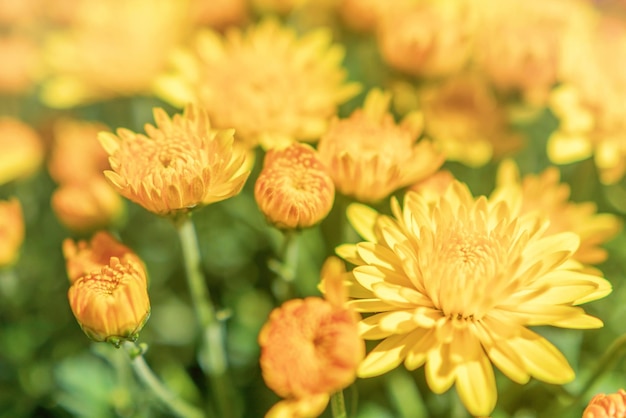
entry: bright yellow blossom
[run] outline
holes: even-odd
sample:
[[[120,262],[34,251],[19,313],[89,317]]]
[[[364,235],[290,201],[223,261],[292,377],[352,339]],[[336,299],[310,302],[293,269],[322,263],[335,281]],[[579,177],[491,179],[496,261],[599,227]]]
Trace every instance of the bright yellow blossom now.
[[[117,129],[117,136],[107,132],[100,133],[100,142],[110,156],[109,160],[111,168],[105,174],[110,183],[125,197],[141,205],[148,210],[159,215],[174,215],[187,212],[195,207],[206,205],[232,197],[240,192],[249,174],[249,168],[246,162],[246,153],[233,146],[233,130],[212,130],[205,111],[196,106],[189,105],[182,115],[178,114],[171,118],[160,108],[154,108],[156,127],[149,124],[145,127],[147,135],[137,134],[126,129]]]
[[[19,252],[25,236],[25,229],[21,203],[15,198],[5,201],[0,201],[0,268],[14,264],[17,260],[19,256]]]
[[[362,202],[373,202],[381,200],[400,188],[416,182],[434,173],[443,163],[444,158],[428,140],[416,141],[422,130],[422,115],[416,111],[406,115],[401,124],[396,124],[389,110],[391,94],[375,89],[368,94],[362,109],[357,109],[348,119],[337,119],[332,122],[330,128],[320,140],[318,147],[321,161],[327,166],[338,190],[345,195],[352,196]]]
[[[44,149],[43,144],[38,134],[33,128],[21,121],[10,117],[0,117],[0,160],[0,185],[32,175],[40,166],[43,160],[44,154]]]
[[[616,393],[608,394],[597,394],[592,398],[583,413],[582,418],[622,418],[626,416],[626,390],[621,389]]]
[[[218,128],[235,128],[237,138],[252,147],[260,143],[268,149],[294,140],[316,142],[326,129],[329,121],[337,112],[338,105],[346,101],[358,92],[358,86],[352,83],[345,84],[346,72],[340,65],[345,52],[340,45],[332,44],[330,30],[320,29],[298,37],[292,29],[282,26],[276,20],[268,19],[243,31],[237,28],[230,28],[223,37],[212,31],[200,31],[193,40],[191,50],[182,52],[173,58],[176,74],[162,77],[158,89],[160,95],[175,105],[180,105],[186,102],[198,102],[205,107],[214,126]]]
[[[291,229],[296,228],[305,228],[315,225],[326,217],[332,208],[335,195],[335,188],[332,180],[326,168],[320,161],[316,151],[309,144],[294,143],[282,150],[271,149],[266,154],[263,168],[255,184],[255,197],[257,204],[268,220],[279,228]]]
[[[544,338],[530,330],[528,326],[549,325],[566,328],[584,329],[602,327],[602,321],[588,315],[578,305],[604,297],[611,291],[610,283],[601,277],[584,273],[571,258],[578,246],[578,238],[573,232],[544,236],[545,224],[537,214],[519,214],[515,207],[520,198],[514,188],[507,199],[491,201],[484,197],[474,198],[466,186],[456,180],[439,199],[433,202],[414,192],[406,192],[403,206],[392,199],[393,217],[382,215],[365,206],[354,204],[348,208],[348,215],[354,227],[368,241],[339,247],[337,253],[355,265],[350,282],[351,305],[355,310],[374,314],[360,321],[361,334],[365,339],[382,340],[365,358],[358,370],[359,377],[370,377],[385,373],[403,363],[409,371],[424,366],[427,385],[437,394],[445,392],[454,384],[462,401],[473,416],[488,416],[496,406],[497,392],[492,362],[507,377],[520,384],[526,383],[532,377],[554,384],[563,384],[574,379],[574,373],[564,356]]]

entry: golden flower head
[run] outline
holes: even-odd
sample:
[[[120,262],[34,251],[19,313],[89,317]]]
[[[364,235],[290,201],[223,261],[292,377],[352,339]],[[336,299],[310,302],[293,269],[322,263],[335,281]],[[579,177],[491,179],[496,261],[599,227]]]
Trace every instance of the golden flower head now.
[[[169,54],[177,44],[183,33],[187,15],[186,2],[175,0],[81,0],[74,3],[74,15],[70,27],[49,34],[45,47],[45,54],[49,65],[51,76],[44,84],[41,93],[43,101],[49,106],[63,108],[108,98],[146,93],[150,91],[152,82],[165,67]]]
[[[456,180],[437,201],[433,202],[414,192],[406,192],[403,206],[392,199],[393,217],[378,214],[372,209],[356,204],[349,207],[348,216],[355,228],[368,241],[339,247],[338,253],[356,266],[352,272],[350,295],[354,299],[350,304],[356,311],[373,313],[359,323],[361,334],[365,339],[382,340],[365,358],[357,371],[360,378],[380,375],[403,363],[407,369],[412,370],[424,365],[427,384],[434,393],[443,393],[454,384],[463,403],[473,416],[488,416],[496,405],[497,395],[493,364],[507,377],[522,385],[532,377],[554,384],[563,384],[574,379],[574,373],[564,356],[551,343],[526,327],[542,325],[582,329],[601,327],[603,322],[586,314],[578,305],[603,297],[611,291],[610,283],[603,278],[582,272],[580,265],[571,259],[578,246],[578,238],[573,232],[544,236],[545,223],[535,214],[519,215],[515,209],[519,197],[513,188],[508,199],[491,201],[484,197],[474,198],[466,186]]]
[[[519,170],[513,160],[506,160],[500,164],[494,197],[507,188],[516,187],[521,190],[522,198],[520,213],[529,213],[535,211],[549,220],[549,227],[545,230],[546,235],[569,231],[576,233],[580,239],[580,245],[572,258],[586,264],[595,264],[603,262],[608,256],[606,251],[599,246],[614,236],[621,230],[622,224],[617,216],[610,214],[598,214],[596,204],[592,202],[569,202],[570,188],[566,183],[560,183],[560,173],[556,167],[551,167],[536,175],[529,174],[520,179]]]
[[[373,202],[383,199],[398,189],[416,182],[435,172],[443,162],[443,155],[438,152],[429,141],[416,142],[422,127],[422,118],[420,113],[414,112],[407,115],[400,124],[396,124],[388,110],[391,98],[389,93],[374,89],[367,95],[363,109],[358,109],[347,119],[334,120],[326,134],[321,138],[318,147],[321,160],[328,168],[337,188],[341,193],[365,202]]]
[[[40,138],[36,131],[26,124],[16,119],[9,117],[0,117],[0,156],[0,185],[15,180],[30,176],[39,168],[43,160],[44,154],[44,148]]]
[[[338,105],[353,97],[359,90],[357,84],[345,84],[346,72],[340,65],[345,52],[340,45],[332,44],[330,30],[318,29],[299,38],[293,30],[280,25],[276,20],[268,19],[244,31],[232,27],[224,36],[208,31],[200,31],[193,42],[191,51],[182,52],[174,58],[175,74],[163,77],[158,85],[158,93],[167,100],[177,105],[190,101],[200,103],[207,108],[212,122],[219,128],[235,128],[237,138],[252,147],[260,143],[268,149],[295,140],[311,142],[316,141],[326,129],[329,119],[336,114]]]
[[[283,149],[271,149],[266,154],[262,171],[259,175],[255,184],[255,199],[261,211],[271,223],[282,229],[293,229],[310,227],[318,223],[326,217],[332,208],[335,195],[335,187],[325,167],[320,161],[316,152],[310,145],[299,143],[294,143]]]
[[[292,416],[297,417],[311,417],[320,415],[328,402],[329,394],[347,387],[355,380],[357,367],[364,356],[365,349],[363,340],[359,337],[357,323],[360,316],[346,307],[342,289],[346,269],[338,258],[332,257],[327,260],[322,269],[322,277],[326,285],[326,300],[316,297],[289,300],[279,308],[274,309],[259,335],[259,343],[261,347],[260,363],[264,380],[268,387],[287,400],[279,403],[268,413],[266,417]],[[280,411],[292,413],[289,415],[280,415]]]
[[[117,135],[105,132],[100,134],[100,142],[110,156],[109,160],[112,170],[105,172],[107,179],[121,194],[152,212],[161,215],[174,215],[187,212],[195,207],[220,201],[232,197],[240,192],[249,174],[249,168],[246,162],[246,154],[240,149],[233,146],[233,130],[212,130],[206,112],[191,104],[182,115],[178,114],[171,118],[160,107],[154,110],[156,127],[149,124],[145,127],[147,135],[137,134],[126,129],[117,129]]]
[[[144,282],[148,280],[145,274],[145,268],[140,258],[129,248],[120,243],[107,232],[101,231],[93,235],[90,241],[81,241],[75,242],[70,239],[66,239],[63,243],[62,249],[66,263],[67,272],[70,283],[74,283],[78,279],[91,273],[100,271],[105,266],[110,265],[112,257],[124,264],[129,265],[134,265],[133,269],[141,275],[142,273]]]
[[[25,229],[21,203],[15,198],[5,201],[0,201],[0,268],[14,264],[17,260],[19,256],[19,251],[23,242],[25,234]]]
[[[98,142],[98,133],[109,129],[104,125],[99,123],[80,121],[68,119],[63,119],[56,122],[53,127],[53,133],[54,139],[48,164],[48,170],[52,178],[59,184],[82,183],[89,181],[96,176],[101,177],[104,170],[109,169],[108,154]]]
[[[519,148],[522,143],[519,137],[508,131],[506,116],[500,104],[484,79],[474,74],[464,74],[449,79],[442,84],[426,89],[422,94],[422,108],[424,113],[425,131],[445,154],[448,160],[461,162],[472,167],[479,167],[489,162],[492,158],[501,156]]]
[[[105,228],[115,224],[121,219],[124,212],[124,204],[119,194],[108,184],[104,178],[95,176],[85,182],[64,184],[53,192],[51,203],[54,212],[63,225],[73,231],[80,232],[87,232]]]
[[[621,388],[618,392],[610,394],[597,394],[592,398],[582,414],[582,418],[623,418],[626,414],[626,391]]]
[[[79,278],[73,282],[68,292],[68,297],[72,312],[86,335],[93,340],[110,342],[118,346],[122,340],[130,340],[134,341],[150,315],[150,305],[144,272],[139,265],[128,260],[122,261],[116,257],[111,257],[108,264]]]
[[[412,75],[430,77],[444,76],[454,74],[466,65],[469,55],[475,22],[470,2],[455,0],[428,0],[419,2],[411,1],[401,1],[389,3],[383,17],[379,23],[377,34],[379,47],[383,58],[387,64],[396,69]],[[443,26],[447,30],[440,30]]]

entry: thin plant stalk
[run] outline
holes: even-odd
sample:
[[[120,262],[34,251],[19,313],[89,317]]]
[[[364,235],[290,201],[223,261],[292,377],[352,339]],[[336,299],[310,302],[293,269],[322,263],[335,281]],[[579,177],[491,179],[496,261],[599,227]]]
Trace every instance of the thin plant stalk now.
[[[223,327],[216,315],[201,267],[201,259],[196,231],[191,217],[187,217],[178,227],[178,233],[181,244],[187,280],[192,302],[201,333],[199,358],[201,367],[208,378],[217,408],[219,417],[229,418],[234,416],[232,387],[228,374],[228,365],[224,342]]]
[[[333,418],[347,418],[344,396],[343,391],[340,390],[332,394],[330,400],[331,406],[331,410]]]
[[[144,350],[133,342],[125,341],[124,347],[128,353],[131,360],[131,365],[135,373],[140,380],[175,416],[182,418],[205,418],[206,416],[202,411],[194,406],[187,403],[168,389],[159,379],[152,370],[143,357]]]

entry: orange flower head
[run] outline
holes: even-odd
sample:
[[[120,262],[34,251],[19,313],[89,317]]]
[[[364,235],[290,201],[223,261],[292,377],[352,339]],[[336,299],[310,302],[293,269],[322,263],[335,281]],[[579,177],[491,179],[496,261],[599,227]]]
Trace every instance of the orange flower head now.
[[[138,134],[126,129],[117,129],[117,136],[106,132],[100,134],[101,144],[108,153],[111,170],[105,172],[107,179],[123,196],[141,205],[147,210],[160,215],[174,215],[185,213],[198,206],[206,205],[232,197],[240,192],[249,174],[245,152],[233,146],[233,130],[212,130],[206,112],[191,104],[183,113],[170,118],[161,107],[154,110],[156,126],[146,124],[147,135]]]
[[[54,140],[48,165],[48,170],[52,178],[59,184],[80,183],[88,182],[95,176],[102,177],[102,172],[109,168],[108,155],[98,141],[98,132],[109,130],[104,124],[67,119],[62,119],[55,123],[53,130]]]
[[[428,0],[417,2],[408,1],[402,2],[391,2],[378,26],[378,42],[382,57],[389,66],[409,74],[424,77],[434,77],[451,75],[463,68],[468,60],[471,45],[474,22],[469,2],[456,0]]]
[[[25,236],[25,230],[21,204],[16,198],[6,201],[0,201],[0,268],[14,264],[17,260],[19,255],[19,251]]]
[[[341,0],[340,4],[339,11],[343,20],[347,26],[356,31],[363,32],[373,32],[376,28],[384,13],[389,6],[389,2],[385,0]]]
[[[333,206],[335,193],[335,187],[325,167],[320,161],[316,151],[310,145],[299,143],[294,143],[283,149],[271,149],[266,154],[263,168],[255,184],[255,197],[257,204],[268,220],[279,228],[286,229],[305,228],[315,225],[326,217]]]
[[[362,202],[373,202],[381,200],[396,190],[416,182],[434,173],[444,161],[443,155],[438,152],[429,141],[416,142],[422,127],[422,119],[421,114],[414,112],[407,115],[400,124],[396,124],[388,109],[392,95],[373,89],[366,97],[364,107],[353,112],[349,118],[334,121],[325,135],[320,139],[319,148],[320,159],[328,168],[337,188],[342,194],[354,197]]]
[[[498,173],[496,195],[508,188],[520,188],[522,193],[521,214],[537,212],[548,219],[550,223],[544,234],[549,235],[570,231],[576,233],[580,239],[580,245],[572,258],[584,264],[597,264],[605,261],[608,256],[607,251],[600,246],[616,235],[622,229],[622,224],[616,215],[605,213],[598,214],[595,202],[573,202],[569,200],[570,194],[570,187],[566,184],[560,182],[560,171],[555,167],[550,167],[537,175],[529,174],[520,179],[519,169],[513,160],[505,160],[500,166]]]
[[[0,93],[17,94],[17,95],[27,93],[35,84],[37,77],[39,62],[39,51],[37,46],[34,41],[26,37],[18,35],[4,35],[0,37],[0,60],[3,64],[0,67]]]
[[[86,335],[93,340],[110,342],[118,346],[122,340],[130,340],[134,341],[150,315],[150,303],[146,286],[145,273],[139,265],[129,260],[123,261],[116,257],[111,257],[108,264],[77,279],[71,286],[68,292],[69,302],[74,315]]]
[[[33,174],[40,166],[43,160],[44,152],[43,145],[37,132],[29,126],[19,120],[9,117],[0,117],[0,156],[0,185],[15,180],[27,177]]]
[[[133,270],[143,276],[144,283],[148,280],[145,272],[145,268],[140,258],[129,248],[120,243],[107,232],[101,231],[95,234],[89,242],[83,241],[75,242],[70,239],[66,239],[63,243],[63,252],[66,262],[66,266],[69,280],[71,284],[79,279],[91,273],[98,272],[105,266],[109,265],[114,258],[124,264],[133,265]]]
[[[282,26],[276,19],[266,19],[244,31],[238,28],[231,28],[223,35],[207,30],[198,32],[192,42],[190,50],[182,51],[174,59],[173,73],[162,77],[157,84],[157,93],[169,102],[178,105],[188,102],[198,102],[206,107],[212,122],[217,128],[235,128],[237,140],[253,148],[260,144],[267,149],[285,145],[294,140],[315,143],[327,128],[329,120],[336,114],[338,106],[358,93],[359,85],[344,82],[347,75],[341,64],[344,54],[343,46],[332,44],[332,35],[328,29],[319,29],[299,37],[293,29]]]
[[[626,392],[624,389],[620,389],[617,393],[607,395],[605,394],[597,394],[592,398],[582,414],[582,418],[621,418],[626,416]]]
[[[68,184],[61,185],[53,194],[51,203],[53,210],[63,225],[73,231],[80,232],[87,232],[105,228],[116,223],[121,219],[124,212],[124,205],[121,197],[102,177],[94,177],[82,183]]]
[[[318,416],[327,404],[330,394],[348,386],[355,380],[357,367],[363,358],[365,349],[363,340],[359,337],[357,323],[360,317],[345,305],[345,296],[340,292],[345,274],[343,263],[335,257],[331,257],[324,265],[322,275],[326,282],[327,300],[317,297],[289,300],[270,314],[270,318],[259,333],[259,343],[261,347],[261,355],[260,362],[264,380],[268,387],[287,400],[279,403],[266,416],[277,417],[277,410],[294,408],[291,416],[301,417],[308,416]]]

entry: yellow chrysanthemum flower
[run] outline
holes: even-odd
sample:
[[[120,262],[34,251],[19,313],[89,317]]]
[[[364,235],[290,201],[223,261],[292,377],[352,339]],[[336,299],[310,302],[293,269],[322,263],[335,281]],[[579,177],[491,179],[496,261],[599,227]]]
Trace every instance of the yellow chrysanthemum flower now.
[[[358,93],[358,85],[345,83],[346,73],[340,66],[344,53],[341,45],[331,44],[331,32],[322,28],[298,38],[294,31],[270,19],[251,27],[244,32],[236,27],[227,31],[224,37],[210,31],[200,31],[193,41],[191,51],[182,52],[174,57],[177,75],[162,77],[157,91],[164,99],[176,105],[188,102],[199,102],[206,108],[214,125],[219,128],[235,128],[237,139],[254,146],[260,143],[268,149],[295,140],[311,142],[317,140],[326,129],[329,119],[336,114],[337,106]]]
[[[358,109],[347,119],[334,120],[326,133],[320,140],[318,148],[321,160],[328,168],[338,190],[345,195],[352,196],[361,202],[373,202],[381,200],[398,189],[416,182],[434,173],[444,161],[443,155],[427,140],[416,142],[422,128],[422,115],[417,112],[407,114],[400,124],[396,124],[389,110],[391,94],[374,89],[367,95],[363,109]]]
[[[187,212],[197,206],[206,205],[232,197],[240,192],[250,172],[244,151],[233,146],[233,130],[212,130],[207,114],[197,106],[189,105],[184,112],[171,118],[160,108],[154,108],[156,127],[149,124],[145,127],[147,135],[137,134],[125,129],[117,129],[117,135],[102,131],[99,137],[102,145],[110,156],[109,160],[112,170],[105,171],[105,175],[111,184],[124,196],[154,213],[161,215],[174,215]]]
[[[545,223],[535,214],[521,215],[514,209],[519,198],[512,189],[510,199],[493,202],[484,197],[475,199],[465,185],[455,180],[440,199],[433,202],[412,191],[406,194],[403,207],[396,200],[392,200],[393,217],[381,215],[369,208],[354,203],[348,210],[350,221],[367,242],[338,247],[338,253],[356,266],[352,272],[350,296],[356,299],[351,302],[356,311],[374,313],[360,322],[363,338],[383,341],[372,350],[361,364],[358,373],[362,378],[380,375],[403,363],[409,371],[425,365],[426,381],[433,392],[442,393],[455,384],[462,401],[472,415],[488,416],[496,405],[497,393],[492,363],[514,382],[524,384],[532,377],[554,384],[563,384],[574,379],[574,373],[564,356],[550,343],[526,327],[540,325],[582,329],[602,327],[602,321],[586,314],[578,305],[603,297],[612,291],[609,282],[598,276],[585,274],[571,257],[578,247],[578,238],[573,232],[544,236]]]
[[[595,202],[583,202],[577,203],[569,201],[570,188],[567,184],[561,183],[559,170],[555,167],[550,167],[538,175],[527,175],[520,179],[519,170],[513,160],[506,160],[500,166],[497,179],[497,185],[494,196],[512,187],[519,187],[522,194],[521,214],[535,211],[549,219],[550,223],[544,234],[548,235],[568,231],[576,233],[580,239],[580,245],[573,258],[584,264],[595,264],[603,262],[608,256],[607,252],[599,246],[618,233],[622,226],[619,218],[611,214],[598,214]]]
[[[10,117],[0,117],[0,157],[0,185],[31,176],[40,166],[44,157],[44,146],[37,132],[31,127],[25,123],[17,119]]]

